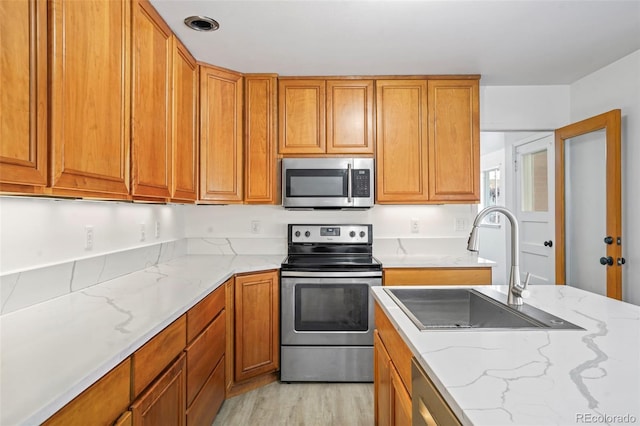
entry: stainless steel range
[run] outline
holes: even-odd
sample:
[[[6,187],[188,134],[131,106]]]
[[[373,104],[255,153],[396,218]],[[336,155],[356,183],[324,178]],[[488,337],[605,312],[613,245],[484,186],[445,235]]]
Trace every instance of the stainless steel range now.
[[[369,287],[382,285],[382,266],[372,255],[372,225],[309,225],[293,224],[288,226],[288,256],[281,267],[281,381],[373,382],[373,301]]]

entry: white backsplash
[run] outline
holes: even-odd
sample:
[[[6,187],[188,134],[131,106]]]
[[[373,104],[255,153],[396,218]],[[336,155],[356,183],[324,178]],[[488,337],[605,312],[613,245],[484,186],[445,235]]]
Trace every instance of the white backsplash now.
[[[134,272],[162,263],[183,255],[187,254],[187,241],[183,239],[101,255],[23,271],[0,276],[0,314],[4,314],[76,291]]]

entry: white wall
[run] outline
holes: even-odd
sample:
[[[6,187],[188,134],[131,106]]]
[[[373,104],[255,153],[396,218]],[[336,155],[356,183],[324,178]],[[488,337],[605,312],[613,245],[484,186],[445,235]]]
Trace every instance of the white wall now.
[[[160,205],[44,198],[14,197],[0,197],[0,228],[2,236],[0,240],[0,274],[8,274],[30,268],[118,251],[183,238],[184,231],[183,206],[177,205]],[[93,225],[94,245],[93,250],[85,250],[85,225]],[[155,239],[154,232],[155,221],[160,222],[160,237]],[[145,223],[146,241],[141,241],[141,223]]]
[[[572,123],[617,108],[622,109],[622,198],[623,252],[627,262],[623,269],[623,300],[640,305],[640,220],[640,192],[637,185],[640,180],[640,169],[637,165],[640,161],[640,50],[631,54],[575,82],[570,87],[570,118]]]

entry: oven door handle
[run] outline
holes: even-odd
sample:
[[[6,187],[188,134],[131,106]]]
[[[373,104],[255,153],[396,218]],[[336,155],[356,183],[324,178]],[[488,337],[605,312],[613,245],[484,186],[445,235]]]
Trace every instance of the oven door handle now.
[[[348,188],[347,201],[350,205],[352,202],[352,167],[351,163],[347,163],[347,182]]]
[[[362,278],[366,277],[377,278],[382,277],[382,271],[357,271],[342,272],[326,271],[322,272],[308,271],[281,271],[281,276],[284,277],[316,278]]]

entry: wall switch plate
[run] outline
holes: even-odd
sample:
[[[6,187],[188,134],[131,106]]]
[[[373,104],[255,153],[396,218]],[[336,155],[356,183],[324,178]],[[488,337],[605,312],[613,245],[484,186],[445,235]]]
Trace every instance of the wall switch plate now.
[[[466,220],[463,218],[455,218],[454,229],[454,231],[465,231],[467,228],[466,224]]]
[[[251,232],[254,234],[259,234],[261,231],[261,222],[257,220],[253,220],[251,223]]]
[[[140,241],[145,241],[146,239],[146,232],[145,223],[143,222],[144,223],[140,223]]]
[[[418,219],[414,219],[411,219],[410,224],[411,233],[419,233],[419,223]]]
[[[159,221],[155,221],[155,226],[154,230],[155,238],[159,238],[160,234],[160,223]]]
[[[92,225],[86,225],[85,228],[85,250],[91,250],[93,249],[94,241],[94,230]]]

